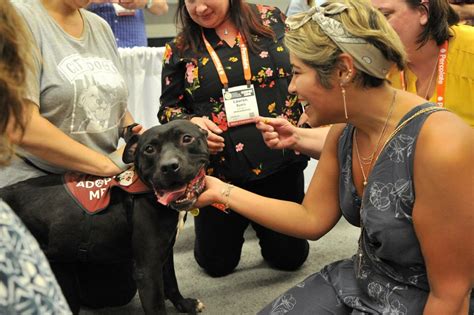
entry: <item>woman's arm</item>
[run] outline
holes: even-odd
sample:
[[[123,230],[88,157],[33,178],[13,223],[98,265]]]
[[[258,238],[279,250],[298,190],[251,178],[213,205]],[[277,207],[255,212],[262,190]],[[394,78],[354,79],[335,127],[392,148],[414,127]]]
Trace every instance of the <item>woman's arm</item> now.
[[[447,112],[439,112],[431,115],[421,130],[415,153],[414,174],[414,182],[416,197],[413,213],[414,228],[420,243],[427,270],[430,287],[430,293],[425,307],[424,314],[468,314],[470,291],[474,284],[474,205],[473,198],[474,176],[474,131],[455,115]]]
[[[273,149],[291,149],[305,154],[315,159],[319,159],[327,137],[330,127],[309,128],[302,128],[296,127],[286,120],[281,118],[264,118],[260,117],[256,126],[262,133],[262,135],[267,146]]]
[[[321,158],[302,204],[264,197],[230,185],[212,177],[206,177],[206,191],[200,196],[196,205],[198,207],[214,203],[222,203],[231,209],[255,222],[278,232],[296,237],[315,240],[327,233],[337,222],[341,215],[338,198],[338,186],[339,170],[337,158],[337,144],[342,128],[335,128],[338,130],[332,130]]]
[[[100,176],[111,176],[121,172],[121,169],[116,165],[106,156],[97,152],[74,140],[68,136],[46,119],[40,115],[38,106],[26,100],[26,109],[27,115],[29,115],[24,134],[21,138],[17,135],[11,138],[15,141],[23,148],[34,155],[57,166],[72,170]]]
[[[192,109],[186,106],[187,102],[185,83],[186,64],[181,59],[178,55],[179,52],[174,43],[167,43],[165,48],[161,78],[162,84],[162,89],[160,99],[160,108],[157,116],[161,124],[168,122],[175,119],[191,119],[193,115]]]
[[[208,132],[207,142],[211,154],[215,154],[223,150],[224,146],[224,138],[218,135],[223,132],[216,124],[207,118],[194,116],[191,108],[187,105],[192,101],[186,101],[187,96],[184,82],[185,78],[186,67],[184,63],[177,57],[178,51],[174,44],[167,44],[165,50],[163,61],[162,78],[162,91],[160,99],[161,104],[158,115],[158,119],[162,124],[174,119],[187,119],[196,124]],[[189,68],[194,66],[188,63]]]
[[[155,15],[162,15],[167,13],[169,8],[166,0],[153,0],[151,7],[148,7],[147,10],[151,13]]]

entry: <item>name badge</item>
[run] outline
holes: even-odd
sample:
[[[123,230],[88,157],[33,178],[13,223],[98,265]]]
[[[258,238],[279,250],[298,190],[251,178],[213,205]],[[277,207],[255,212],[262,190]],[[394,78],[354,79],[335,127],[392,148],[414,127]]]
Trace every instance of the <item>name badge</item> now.
[[[253,123],[259,115],[257,102],[255,94],[255,90],[253,85],[247,86],[246,84],[241,86],[237,86],[222,90],[228,125],[230,127],[236,126],[249,123]]]

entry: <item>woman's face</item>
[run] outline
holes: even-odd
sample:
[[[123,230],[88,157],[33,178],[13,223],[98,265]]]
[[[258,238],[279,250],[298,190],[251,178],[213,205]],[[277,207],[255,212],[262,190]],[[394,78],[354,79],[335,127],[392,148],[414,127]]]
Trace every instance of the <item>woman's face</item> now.
[[[332,88],[328,89],[322,86],[318,79],[317,71],[304,63],[290,52],[290,59],[293,69],[293,76],[288,89],[290,93],[298,95],[299,100],[305,102],[308,104],[305,108],[305,112],[308,116],[308,123],[314,127],[335,122],[337,122],[336,115],[341,111],[336,111],[337,108],[343,109],[341,101],[341,91],[335,88],[336,84],[332,84]]]
[[[416,9],[412,9],[405,0],[372,0],[373,6],[379,10],[385,17],[399,36],[408,53],[410,53],[410,49],[415,49],[418,45],[416,42],[419,35],[422,31],[427,22],[428,17],[426,11],[421,6]]]
[[[205,28],[215,28],[225,21],[229,14],[230,4],[230,0],[185,0],[185,5],[188,12],[193,21],[199,25]]]

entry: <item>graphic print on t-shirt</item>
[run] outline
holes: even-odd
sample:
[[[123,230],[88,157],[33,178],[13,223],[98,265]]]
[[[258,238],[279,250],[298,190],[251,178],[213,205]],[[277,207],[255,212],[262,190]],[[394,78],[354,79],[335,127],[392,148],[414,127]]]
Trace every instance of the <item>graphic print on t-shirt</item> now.
[[[59,71],[74,88],[74,102],[71,114],[71,122],[69,128],[70,134],[103,132],[117,127],[120,122],[121,116],[115,113],[124,111],[120,108],[125,106],[120,91],[126,89],[125,83],[117,68],[116,68],[111,60],[94,56],[90,57],[84,57],[77,54],[73,54],[63,59],[58,66]]]

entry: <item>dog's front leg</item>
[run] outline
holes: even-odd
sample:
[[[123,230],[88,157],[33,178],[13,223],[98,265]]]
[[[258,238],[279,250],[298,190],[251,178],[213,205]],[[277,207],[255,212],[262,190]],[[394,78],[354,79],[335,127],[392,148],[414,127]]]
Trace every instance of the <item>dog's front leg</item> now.
[[[170,248],[170,252],[164,266],[163,275],[164,273],[164,287],[165,295],[173,304],[177,310],[181,313],[196,314],[202,311],[205,307],[203,303],[197,299],[193,298],[184,298],[180,293],[175,273],[174,258],[173,248]]]
[[[141,196],[136,198],[132,218],[132,242],[135,265],[135,276],[142,306],[146,314],[166,314],[164,289],[163,278],[163,267],[173,241],[176,230],[176,225],[178,213],[165,208],[161,209],[156,209],[156,202],[151,198]]]

